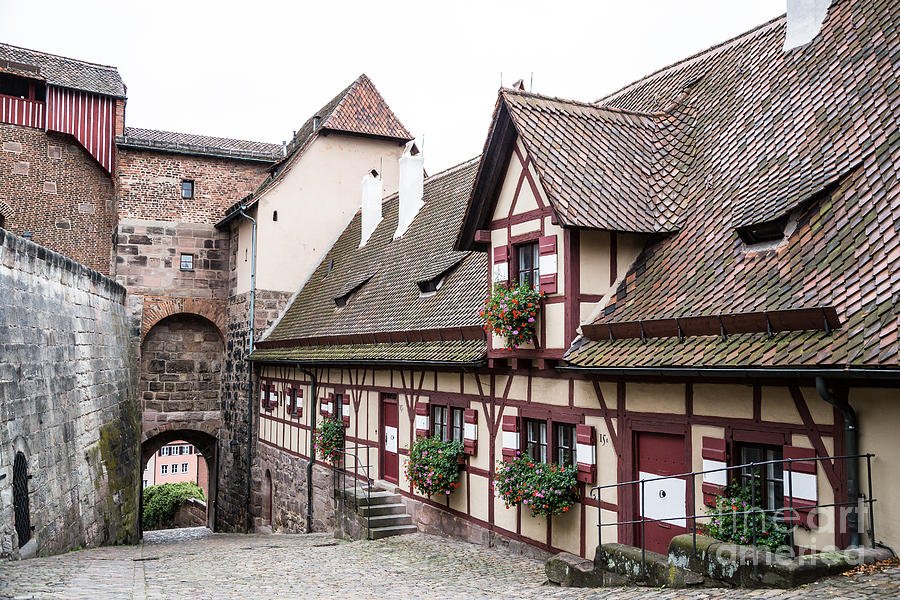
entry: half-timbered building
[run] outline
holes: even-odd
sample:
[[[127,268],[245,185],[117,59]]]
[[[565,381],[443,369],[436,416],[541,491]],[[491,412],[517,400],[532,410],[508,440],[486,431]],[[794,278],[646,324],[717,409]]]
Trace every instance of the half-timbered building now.
[[[402,164],[399,194],[362,208],[255,351],[259,446],[257,479],[267,486],[258,503],[276,528],[291,529],[305,523],[305,464],[310,459],[309,428],[323,414],[343,417],[348,442],[375,478],[396,486],[420,529],[491,543],[514,542],[591,557],[599,540],[638,543],[641,530],[628,522],[646,518],[646,547],[661,551],[729,480],[717,467],[778,460],[757,477],[767,508],[793,507],[796,547],[815,550],[878,541],[900,543],[893,431],[900,422],[897,394],[898,192],[898,37],[889,34],[900,15],[894,2],[841,0],[832,3],[821,29],[808,44],[785,48],[793,25],[785,16],[644,78],[593,103],[563,100],[514,89],[501,89],[482,157],[426,179],[421,197],[404,189]],[[491,490],[497,464],[535,446],[546,461],[570,460],[578,465],[579,500],[572,511],[546,520],[504,505]],[[501,338],[484,336],[477,311],[494,285],[527,281],[546,294],[534,344],[509,351]],[[460,488],[445,498],[425,498],[411,489],[402,472],[406,454],[416,435],[451,437],[466,442]],[[617,484],[691,472],[646,486]],[[873,515],[859,500],[870,500],[877,498]]]

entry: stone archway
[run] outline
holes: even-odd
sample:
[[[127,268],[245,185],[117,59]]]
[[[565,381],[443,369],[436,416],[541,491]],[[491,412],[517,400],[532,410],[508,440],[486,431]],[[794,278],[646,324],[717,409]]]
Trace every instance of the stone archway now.
[[[212,423],[205,424],[195,429],[192,423],[170,422],[147,431],[142,434],[141,445],[141,471],[143,471],[151,457],[165,445],[178,441],[184,441],[194,446],[205,460],[208,474],[207,525],[211,530],[215,531],[215,520],[218,477],[218,431]]]

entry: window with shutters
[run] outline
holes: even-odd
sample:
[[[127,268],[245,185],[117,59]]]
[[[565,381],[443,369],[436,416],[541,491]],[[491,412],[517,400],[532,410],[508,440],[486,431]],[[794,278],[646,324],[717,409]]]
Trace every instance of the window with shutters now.
[[[576,452],[575,425],[567,423],[554,423],[554,443],[555,449],[554,453],[557,464],[564,466],[574,465],[576,461]]]
[[[516,259],[517,275],[516,279],[519,285],[528,286],[536,290],[539,289],[540,276],[539,267],[539,246],[537,242],[533,242],[516,246]]]
[[[452,407],[450,409],[450,426],[449,439],[464,443],[464,408]]]
[[[777,510],[782,508],[784,504],[784,489],[783,470],[781,464],[763,464],[754,466],[745,466],[740,469],[739,477],[742,488],[749,490],[754,486],[762,508],[769,510]],[[782,460],[782,447],[743,443],[736,446],[736,454],[740,464],[747,465],[754,463]]]
[[[332,412],[333,410],[333,418],[340,420],[343,418],[343,394],[334,394],[333,397]]]
[[[548,446],[547,425],[547,421],[532,419],[524,419],[524,449],[528,456],[535,462],[543,463],[547,462],[547,450]]]
[[[447,420],[448,410],[447,406],[433,405],[431,407],[431,437],[444,441],[447,439]]]

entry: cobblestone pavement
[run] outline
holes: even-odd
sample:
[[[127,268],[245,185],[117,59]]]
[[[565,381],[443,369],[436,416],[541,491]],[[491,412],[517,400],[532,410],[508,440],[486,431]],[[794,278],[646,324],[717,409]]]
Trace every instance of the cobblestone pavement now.
[[[883,599],[900,597],[900,567],[874,575],[832,578],[797,590],[701,590],[617,589],[591,590],[545,586],[542,562],[497,550],[420,534],[366,542],[341,542],[325,534],[299,535],[255,535],[213,534],[202,528],[147,533],[143,545],[92,549],[57,556],[0,564],[0,598],[132,598],[149,599],[182,597],[194,600],[226,598],[421,598],[436,600],[447,598],[483,598],[659,600],[711,600],[739,598],[770,598],[855,600],[864,598]]]

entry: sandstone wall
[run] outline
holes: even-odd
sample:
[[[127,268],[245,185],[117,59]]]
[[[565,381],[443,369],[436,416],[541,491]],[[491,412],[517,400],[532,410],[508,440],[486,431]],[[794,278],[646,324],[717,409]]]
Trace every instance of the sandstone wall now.
[[[138,533],[140,476],[140,416],[136,392],[136,365],[125,317],[125,289],[96,271],[0,229],[0,475],[7,475],[0,480],[0,556],[59,553],[81,546],[136,542]],[[34,538],[20,553],[14,523],[12,479],[15,456],[20,451],[28,461],[30,517]]]

